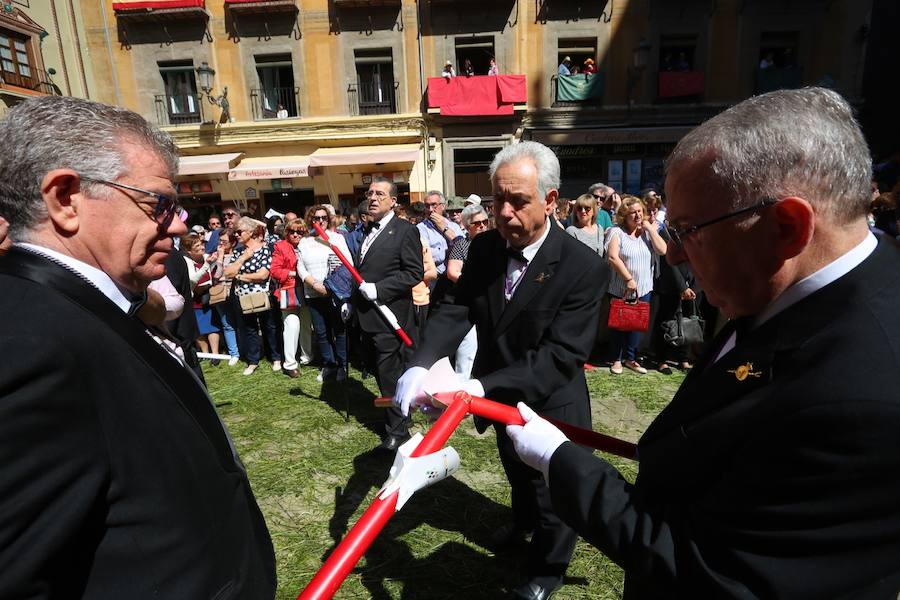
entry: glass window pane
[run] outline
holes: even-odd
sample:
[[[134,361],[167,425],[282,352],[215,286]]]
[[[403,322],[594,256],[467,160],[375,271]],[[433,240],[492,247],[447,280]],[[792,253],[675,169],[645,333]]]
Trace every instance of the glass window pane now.
[[[10,50],[6,48],[0,48],[0,57],[4,58],[5,59],[12,59],[12,54]]]
[[[27,65],[23,64],[19,64],[19,72],[22,76],[26,77],[30,77],[31,73],[30,69]]]
[[[14,65],[12,61],[4,60],[2,62],[2,67],[4,71],[9,71],[7,72],[15,73]]]
[[[14,40],[15,48],[18,50],[25,52],[26,50],[26,46],[23,42],[16,40],[15,42]]]
[[[16,57],[19,63],[28,63],[28,56],[26,52],[22,52],[18,51],[16,53]]]

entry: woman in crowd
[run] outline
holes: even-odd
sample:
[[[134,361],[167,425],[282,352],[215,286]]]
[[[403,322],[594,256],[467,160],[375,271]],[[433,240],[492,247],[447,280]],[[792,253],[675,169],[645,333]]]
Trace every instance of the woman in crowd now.
[[[556,201],[556,206],[554,210],[554,216],[557,224],[564,229],[569,226],[571,221],[570,217],[571,205],[569,199],[564,197],[558,197]]]
[[[626,194],[616,214],[616,226],[611,229],[606,240],[606,255],[611,268],[609,288],[608,292],[611,298],[636,297],[641,301],[648,302],[653,288],[653,256],[663,256],[666,252],[666,244],[657,231],[657,225],[647,213],[641,199]],[[611,334],[613,361],[610,369],[613,374],[622,374],[623,366],[640,374],[648,372],[636,360],[641,332],[625,332],[613,330]]]
[[[274,251],[275,244],[283,238],[277,231],[277,228],[284,225],[283,217],[279,215],[273,215],[266,220],[266,231],[265,242],[269,247],[270,251]]]
[[[214,254],[204,257],[204,243],[202,237],[194,232],[181,237],[180,243],[188,269],[188,275],[191,282],[193,297],[193,307],[198,327],[199,336],[196,341],[201,352],[219,354],[220,328],[214,317],[214,312],[209,302],[209,291],[212,285],[213,273],[218,257]],[[218,364],[217,360],[212,364]]]
[[[456,239],[448,256],[446,273],[449,280],[456,284],[461,274],[472,239],[489,229],[489,218],[487,213],[481,205],[469,205],[462,212],[461,221],[466,234]],[[468,333],[458,348],[455,359],[455,372],[465,379],[471,378],[471,371],[477,349],[477,339],[476,328],[473,326]]]
[[[311,235],[300,240],[297,273],[304,286],[304,293],[309,310],[315,336],[324,367],[320,375],[321,380],[331,379],[344,380],[347,375],[347,347],[345,326],[340,314],[340,309],[332,300],[324,283],[329,274],[340,265],[340,261],[330,247],[318,240],[316,235]],[[322,205],[314,205],[306,212],[306,222],[310,231],[315,231],[315,223],[324,229],[330,229],[330,212]],[[343,236],[335,233],[329,236],[329,240],[349,259],[350,253]]]
[[[574,205],[574,215],[573,224],[566,228],[566,232],[587,246],[599,256],[603,256],[604,242],[603,229],[596,222],[597,202],[591,194],[583,194],[576,199]]]
[[[244,248],[243,252],[233,251],[233,262],[225,269],[225,275],[232,278],[236,294],[240,297],[262,292],[268,296],[269,292],[268,283],[272,257],[270,249],[265,242],[266,224],[249,217],[241,217],[235,227],[235,235]],[[277,336],[277,328],[272,309],[259,312],[243,313],[243,320],[245,348],[245,355],[248,365],[242,373],[249,376],[257,369],[261,355],[261,344],[258,331],[263,331],[272,354],[272,370],[276,372],[281,371],[281,358]]]
[[[236,320],[232,303],[229,298],[233,279],[225,275],[225,270],[234,260],[233,254],[235,239],[234,229],[227,228],[220,231],[218,249],[216,254],[217,260],[217,267],[216,272],[221,275],[213,282],[224,286],[226,300],[213,304],[214,310],[220,321],[223,335],[230,358],[228,364],[232,366],[238,363],[240,355],[235,328]]]
[[[298,363],[296,355],[301,331],[301,314],[303,293],[297,295],[297,265],[299,257],[299,244],[308,231],[301,221],[297,219],[289,222],[285,228],[285,239],[277,242],[273,251],[270,275],[276,285],[275,298],[280,304],[283,326],[283,340],[284,354],[283,371],[291,378],[299,377]]]

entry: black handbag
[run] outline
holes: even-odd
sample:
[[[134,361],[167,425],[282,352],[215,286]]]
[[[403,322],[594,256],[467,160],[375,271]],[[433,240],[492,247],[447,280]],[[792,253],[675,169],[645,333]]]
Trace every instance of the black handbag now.
[[[678,348],[683,348],[704,342],[704,322],[697,312],[696,302],[692,302],[693,314],[689,316],[684,316],[682,310],[682,304],[679,300],[674,319],[666,320],[661,323],[662,333],[664,341],[671,346]]]

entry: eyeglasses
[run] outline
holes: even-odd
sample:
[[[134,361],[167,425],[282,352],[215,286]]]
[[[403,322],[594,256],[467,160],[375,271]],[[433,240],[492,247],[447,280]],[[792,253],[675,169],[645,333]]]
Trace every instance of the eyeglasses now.
[[[235,237],[237,237],[242,233],[245,231],[241,229],[234,229],[234,233]]]
[[[380,199],[389,197],[389,194],[383,191],[379,190],[367,190],[365,193],[365,197],[370,198],[374,197]]]
[[[304,231],[297,229],[291,229],[293,230],[288,230],[287,233],[289,235],[302,235]]]
[[[152,213],[147,216],[161,225],[168,225],[174,217],[177,210],[177,204],[174,198],[158,193],[127,185],[107,180],[81,176],[80,178],[85,181],[106,185],[123,190],[136,192],[153,198],[156,202]],[[133,203],[139,206],[149,203],[136,200],[129,195],[125,194]]]
[[[600,194],[592,194],[593,198],[600,201],[604,201],[608,198],[607,197]]]
[[[579,212],[590,212],[594,209],[591,207],[581,206],[577,206],[575,210]]]
[[[745,214],[755,212],[776,204],[778,200],[770,198],[766,198],[758,203],[720,216],[702,223],[681,229],[670,226],[668,219],[665,224],[672,242],[678,245],[682,245],[684,238],[704,228],[722,221]]]
[[[481,220],[474,220],[469,223],[470,226],[475,227],[487,227],[488,225],[489,220],[487,219],[483,219]]]
[[[226,218],[231,218],[239,216],[236,214],[238,213],[229,212],[231,213],[223,213],[223,217]]]
[[[316,215],[310,219],[314,222],[325,222],[329,221],[327,216],[322,216]]]

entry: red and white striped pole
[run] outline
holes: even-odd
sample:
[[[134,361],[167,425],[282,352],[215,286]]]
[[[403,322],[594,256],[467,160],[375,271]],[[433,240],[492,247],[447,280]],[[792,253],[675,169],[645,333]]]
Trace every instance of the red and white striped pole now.
[[[373,303],[383,317],[407,347],[411,347],[413,344],[411,339],[402,328],[398,320],[390,308],[382,304],[378,301],[374,299]],[[364,280],[348,258],[331,242],[326,232],[318,223],[314,223],[313,226],[318,234],[329,246],[339,259],[349,271],[358,284],[362,284]]]

